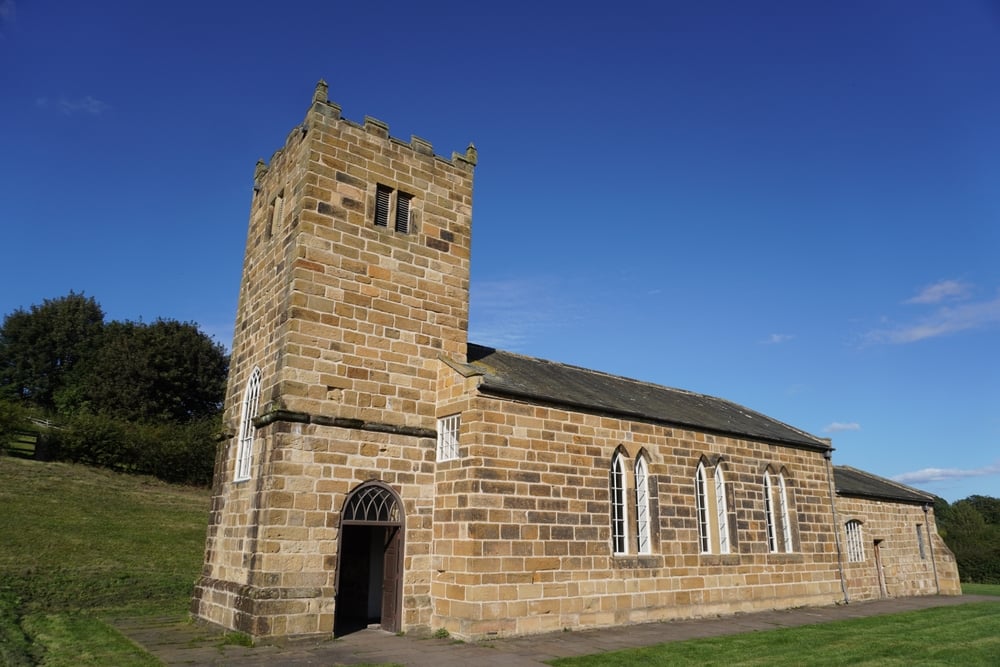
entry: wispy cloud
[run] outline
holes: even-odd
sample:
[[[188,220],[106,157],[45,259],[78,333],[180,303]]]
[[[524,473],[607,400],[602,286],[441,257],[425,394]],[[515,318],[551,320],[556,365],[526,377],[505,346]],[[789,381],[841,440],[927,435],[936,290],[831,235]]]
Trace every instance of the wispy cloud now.
[[[891,478],[895,481],[907,484],[915,484],[959,480],[968,478],[988,476],[1000,474],[1000,461],[979,468],[969,469],[945,468],[927,468],[920,470],[901,474]]]
[[[14,0],[0,0],[0,25],[2,25],[13,21],[16,15],[16,6]]]
[[[787,334],[773,333],[761,342],[764,344],[780,344],[792,340],[795,336],[791,334]]]
[[[470,288],[472,309],[470,316],[470,340],[477,343],[516,351],[523,343],[557,327],[564,326],[574,319],[565,301],[554,296],[550,287],[552,281],[541,279],[532,280],[515,279],[485,282],[473,282]]]
[[[850,431],[857,431],[861,430],[860,424],[856,422],[832,422],[824,428],[824,432],[831,433]]]
[[[928,286],[924,288],[915,296],[905,301],[906,304],[935,304],[947,300],[966,298],[970,293],[971,289],[971,285],[955,280],[944,280]]]
[[[44,97],[36,99],[36,106],[45,109],[55,109],[66,115],[73,115],[78,113],[82,113],[92,115],[99,115],[110,109],[110,105],[89,95],[75,99],[68,99],[63,96],[54,101]]]
[[[1000,325],[1000,296],[988,301],[968,303],[953,307],[943,307],[918,321],[899,325],[893,328],[881,329],[870,332],[866,337],[869,342],[879,343],[902,344],[948,335],[970,330]]]
[[[992,327],[1000,325],[1000,294],[988,300],[971,301],[972,286],[955,280],[945,280],[929,286],[903,303],[923,305],[938,305],[934,311],[915,320],[870,331],[863,337],[867,343],[905,344],[971,330]],[[963,301],[953,305],[942,305],[946,302]]]

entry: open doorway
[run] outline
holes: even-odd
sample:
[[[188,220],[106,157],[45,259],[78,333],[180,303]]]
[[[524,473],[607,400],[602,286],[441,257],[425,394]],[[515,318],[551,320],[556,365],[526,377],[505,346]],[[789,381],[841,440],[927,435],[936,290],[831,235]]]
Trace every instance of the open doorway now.
[[[403,540],[404,531],[402,505],[397,495],[388,487],[378,482],[369,482],[358,487],[347,497],[342,514],[338,551],[338,567],[334,633],[339,636],[373,625],[392,632],[400,631]]]

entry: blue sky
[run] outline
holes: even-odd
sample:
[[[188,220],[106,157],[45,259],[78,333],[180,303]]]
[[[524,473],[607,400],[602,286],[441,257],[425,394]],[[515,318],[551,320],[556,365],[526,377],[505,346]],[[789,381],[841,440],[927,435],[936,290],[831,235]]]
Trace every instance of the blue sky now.
[[[728,398],[834,441],[836,460],[955,500],[975,493],[1000,497],[1000,34],[999,5],[987,1],[741,2],[496,3],[170,2],[0,0],[0,224],[5,252],[0,267],[0,314],[75,291],[95,297],[111,319],[193,321],[228,346],[231,339],[255,160],[270,155],[305,114],[316,81],[324,77],[347,119],[380,118],[403,140],[416,133],[445,155],[477,145],[470,337],[474,342]]]

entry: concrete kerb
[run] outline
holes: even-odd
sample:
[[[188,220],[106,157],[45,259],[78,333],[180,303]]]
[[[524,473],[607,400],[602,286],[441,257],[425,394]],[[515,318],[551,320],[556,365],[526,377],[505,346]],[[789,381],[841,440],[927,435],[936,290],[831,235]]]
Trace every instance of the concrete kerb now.
[[[652,645],[660,643],[761,631],[985,601],[1000,602],[1000,597],[967,595],[963,596],[927,596],[890,599],[831,606],[768,611],[725,617],[651,623],[602,629],[564,632],[493,640],[479,643],[467,643],[446,639],[399,636],[376,629],[368,629],[335,639],[294,641],[277,645],[239,646],[218,629],[197,624],[181,618],[130,618],[113,620],[112,624],[124,635],[149,652],[166,665],[226,665],[299,667],[304,666],[396,663],[410,667],[455,667],[474,664],[478,667],[537,666],[548,660]]]

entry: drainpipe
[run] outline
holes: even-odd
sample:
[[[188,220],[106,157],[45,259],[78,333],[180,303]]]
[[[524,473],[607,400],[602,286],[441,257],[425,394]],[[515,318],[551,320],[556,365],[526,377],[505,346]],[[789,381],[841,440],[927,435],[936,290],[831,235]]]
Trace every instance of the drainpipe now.
[[[934,541],[930,530],[929,513],[931,507],[930,503],[924,503],[922,508],[925,515],[925,530],[927,534],[935,586],[937,595],[940,595],[940,588],[933,545]]]
[[[828,480],[831,504],[832,515],[838,567],[842,592],[845,604],[849,604],[850,602],[846,581],[845,568],[844,564],[842,547],[840,537],[840,524],[837,513],[836,506],[836,500],[832,458],[832,447],[825,451],[823,455],[827,463]],[[824,439],[827,443],[832,445],[832,440],[828,438]]]

